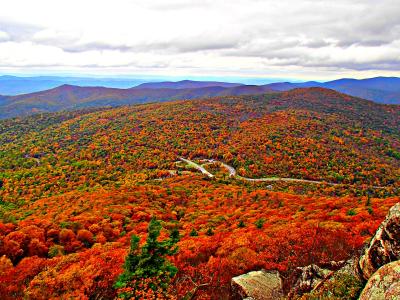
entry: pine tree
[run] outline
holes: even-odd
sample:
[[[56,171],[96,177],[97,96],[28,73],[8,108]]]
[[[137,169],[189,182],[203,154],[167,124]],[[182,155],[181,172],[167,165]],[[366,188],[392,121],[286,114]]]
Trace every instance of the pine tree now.
[[[189,236],[193,237],[198,236],[198,235],[197,231],[193,228],[189,234]]]
[[[171,279],[174,277],[178,270],[173,264],[168,261],[167,257],[176,254],[178,250],[176,244],[179,240],[179,232],[175,229],[171,231],[169,239],[162,241],[157,241],[162,227],[160,222],[153,218],[150,222],[148,228],[148,235],[146,243],[140,248],[139,246],[140,238],[134,234],[131,238],[130,250],[126,258],[124,265],[124,271],[119,277],[114,286],[118,291],[118,297],[124,299],[141,299],[145,293],[149,298],[151,294],[156,299],[167,290]]]

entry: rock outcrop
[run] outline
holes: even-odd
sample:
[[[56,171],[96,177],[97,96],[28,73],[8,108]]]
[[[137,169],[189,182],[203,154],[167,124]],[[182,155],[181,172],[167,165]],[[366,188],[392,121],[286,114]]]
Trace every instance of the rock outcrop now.
[[[360,279],[362,281],[367,280],[381,267],[392,262],[400,259],[400,203],[398,203],[390,209],[388,214],[378,229],[359,259],[354,258],[344,263],[342,267],[336,270],[337,274],[342,273],[350,275]],[[292,287],[288,297],[291,298],[311,291],[317,289],[319,285],[330,278],[333,274],[331,270],[336,269],[329,266],[322,268],[315,265],[311,265],[297,269],[297,280]],[[394,288],[400,288],[397,284]],[[376,299],[374,298],[363,298],[366,299]],[[340,265],[342,262],[338,262]]]
[[[368,280],[372,275],[375,272],[382,266],[389,263],[400,259],[400,203],[396,203],[390,210],[386,218],[380,226],[371,241],[368,247],[360,259],[359,264],[362,275],[365,280]]]
[[[274,299],[278,300],[280,299],[284,299],[282,279],[277,271],[269,271],[261,270],[259,271],[254,271],[232,278],[231,285],[235,296],[239,296],[243,299],[267,300]]]
[[[400,299],[400,203],[396,203],[391,209],[371,240],[368,246],[362,253],[359,260],[357,256],[347,261],[331,262],[320,267],[314,264],[304,267],[297,268],[294,275],[295,281],[290,290],[288,297],[290,299],[297,297],[309,292],[316,291],[328,281],[331,283],[335,281],[335,276],[346,275],[357,280],[359,285],[363,282],[368,281],[361,294],[360,300]],[[235,295],[244,299],[255,300],[284,299],[283,286],[282,279],[277,271],[266,271],[262,270],[252,272],[232,278],[232,289]]]
[[[322,284],[336,274],[344,273],[358,278],[357,266],[358,260],[351,259],[347,261],[337,261],[339,262],[332,261],[328,263],[323,264],[322,266],[318,266],[314,264],[303,267],[296,268],[294,275],[296,279],[295,283],[291,287],[290,291],[288,294],[289,299],[295,298],[318,288]]]
[[[288,296],[291,298],[297,295],[301,295],[312,290],[316,286],[329,276],[331,275],[332,271],[325,269],[321,268],[314,264],[310,265],[296,268],[295,272],[295,276],[297,279],[290,292]]]
[[[359,300],[368,300],[372,299],[377,300],[396,299],[400,299],[400,261],[395,261],[381,267],[381,268],[370,277],[360,296]]]

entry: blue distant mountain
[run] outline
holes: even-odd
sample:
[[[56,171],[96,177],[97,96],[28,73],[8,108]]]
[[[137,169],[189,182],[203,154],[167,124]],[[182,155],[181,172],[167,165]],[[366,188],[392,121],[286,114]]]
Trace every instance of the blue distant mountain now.
[[[74,77],[45,76],[29,77],[21,77],[5,75],[6,76],[0,76],[0,95],[15,95],[31,93],[51,89],[66,84],[78,86],[99,86],[113,88],[129,88],[145,82],[147,81],[143,79],[130,79],[108,78],[96,78]]]
[[[342,79],[325,82],[317,82],[313,81],[300,83],[292,83],[288,82],[274,83],[265,85],[267,88],[278,91],[287,91],[295,88],[316,87],[321,87],[335,90],[340,92],[380,103],[393,104],[400,104],[400,78],[394,77],[377,77],[373,78],[356,80],[358,79]]]
[[[217,87],[221,87],[228,88],[235,87],[243,85],[244,84],[236,83],[219,82],[213,81],[197,81],[187,80],[183,80],[181,81],[173,82],[169,81],[163,82],[155,82],[145,83],[141,84],[134,88],[160,89],[162,88],[173,89],[188,89],[194,88]]]
[[[183,99],[189,99],[250,94],[262,94],[268,92],[272,92],[268,88],[261,86],[240,85],[231,87],[211,86],[207,86],[199,88],[145,88],[137,87],[126,89],[122,89],[102,87],[83,87],[72,85],[64,85],[51,89],[38,92],[12,96],[0,96],[0,118],[9,118],[45,112],[54,112],[62,110],[70,110],[90,107],[109,106],[117,106],[153,102],[159,102]],[[200,85],[205,86],[202,82]]]
[[[40,89],[49,85],[56,85],[56,87],[36,92],[10,96],[0,95],[0,118],[9,118],[43,112],[51,112],[89,107],[110,106],[117,106],[150,102],[158,102],[185,99],[191,99],[213,97],[246,95],[282,92],[298,88],[312,88],[316,87],[335,90],[339,92],[385,104],[400,104],[400,78],[390,77],[380,77],[360,80],[352,79],[342,79],[326,82],[319,82],[313,81],[300,83],[282,82],[263,85],[246,85],[238,83],[231,83],[212,81],[192,81],[188,80],[173,82],[135,83],[135,80],[117,80],[83,78],[63,79],[51,77],[21,78],[3,75],[0,79],[0,88],[17,91],[23,88]],[[81,85],[71,84],[60,84],[61,81],[69,79]],[[126,85],[130,88],[117,88],[101,85],[113,85],[122,86]]]

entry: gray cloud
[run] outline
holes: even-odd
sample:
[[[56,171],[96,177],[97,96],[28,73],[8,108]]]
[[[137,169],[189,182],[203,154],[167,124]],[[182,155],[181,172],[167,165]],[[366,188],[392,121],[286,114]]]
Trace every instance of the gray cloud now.
[[[67,52],[76,53],[97,50],[99,51],[112,50],[123,52],[141,52],[152,51],[174,53],[179,53],[203,51],[230,49],[237,48],[241,37],[230,34],[220,34],[212,32],[202,33],[196,36],[188,37],[173,37],[166,39],[144,41],[136,44],[135,41],[107,42],[109,41],[83,41],[79,35],[74,36],[70,34],[65,34],[57,32],[36,31],[34,35],[26,39],[38,44],[49,45],[55,46]]]
[[[163,68],[167,69],[190,68],[199,70],[224,69],[250,70],[259,66],[265,68],[292,67],[308,69],[319,69],[323,72],[344,69],[357,71],[376,70],[400,71],[400,2],[396,0],[339,0],[333,1],[323,0],[275,1],[271,0],[203,1],[198,0],[186,1],[181,0],[121,1],[121,8],[106,0],[98,1],[98,11],[88,11],[93,8],[89,4],[73,15],[55,7],[48,15],[55,15],[60,18],[34,18],[24,21],[24,15],[13,17],[11,0],[7,0],[11,12],[3,17],[0,11],[0,58],[3,66],[47,66],[62,65],[86,68]],[[64,7],[73,6],[65,1],[60,1]],[[16,50],[14,56],[5,51]],[[25,52],[21,49],[28,46],[30,50]],[[2,8],[7,12],[7,4]]]
[[[33,24],[28,24],[21,22],[13,20],[1,19],[0,17],[0,30],[8,35],[7,41],[19,41],[30,40],[34,34],[42,29],[41,27]]]

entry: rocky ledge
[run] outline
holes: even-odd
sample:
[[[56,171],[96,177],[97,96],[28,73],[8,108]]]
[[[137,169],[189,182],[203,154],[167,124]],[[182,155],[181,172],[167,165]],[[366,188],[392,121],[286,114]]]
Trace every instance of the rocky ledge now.
[[[360,258],[359,265],[364,279],[367,280],[382,266],[389,263],[400,259],[400,203],[396,203],[390,210],[387,216],[378,229],[375,235],[372,239],[368,247]]]
[[[362,284],[368,281],[361,293],[360,300],[374,299],[378,300],[391,299],[400,299],[400,203],[396,203],[391,209],[360,258],[354,258],[346,262],[332,262],[332,268],[322,268],[316,265],[311,265],[303,267],[297,268],[296,273],[297,280],[290,290],[289,294],[285,297],[282,290],[282,280],[278,271],[254,271],[232,278],[232,289],[236,297],[258,300],[281,299],[289,298],[290,299],[297,298],[306,293],[317,290],[332,278],[339,277],[343,274],[352,278],[361,283],[357,290],[361,290]]]

